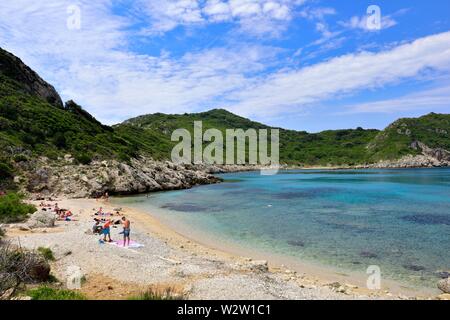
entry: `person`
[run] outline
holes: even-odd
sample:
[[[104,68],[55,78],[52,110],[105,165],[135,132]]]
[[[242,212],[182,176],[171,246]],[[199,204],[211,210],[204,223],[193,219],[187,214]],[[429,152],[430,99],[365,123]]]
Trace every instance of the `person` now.
[[[96,234],[100,235],[102,232],[102,227],[100,226],[100,222],[99,220],[95,220],[95,224],[93,225],[92,230],[94,235]]]
[[[123,233],[123,246],[125,247],[128,239],[128,246],[130,245],[130,241],[131,223],[125,216],[122,217]]]
[[[104,237],[103,241],[105,242],[107,241],[106,238],[108,237],[108,242],[112,242],[110,231],[111,226],[112,222],[110,218],[109,220],[106,221],[106,222],[103,226],[102,232],[104,236]]]

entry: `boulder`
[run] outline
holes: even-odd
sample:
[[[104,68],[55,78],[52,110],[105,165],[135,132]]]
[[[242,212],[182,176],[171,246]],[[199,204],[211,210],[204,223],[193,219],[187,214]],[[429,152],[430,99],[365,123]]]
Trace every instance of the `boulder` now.
[[[437,286],[442,292],[446,294],[450,294],[450,276],[449,278],[443,279],[438,282]]]
[[[27,223],[28,228],[45,228],[54,227],[56,219],[56,215],[54,213],[46,211],[36,211],[31,217]]]

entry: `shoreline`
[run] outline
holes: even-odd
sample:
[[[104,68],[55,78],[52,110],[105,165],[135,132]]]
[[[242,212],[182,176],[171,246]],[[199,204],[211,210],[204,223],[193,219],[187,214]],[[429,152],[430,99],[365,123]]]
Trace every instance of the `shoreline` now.
[[[132,221],[132,239],[145,245],[140,249],[127,249],[105,244],[99,245],[97,236],[89,235],[86,230],[92,226],[93,208],[103,207],[107,213],[115,207],[114,203],[89,199],[64,199],[57,201],[60,206],[72,210],[76,221],[68,222],[58,221],[55,227],[42,230],[23,231],[16,229],[7,229],[7,238],[29,249],[35,249],[41,246],[51,248],[57,259],[52,265],[52,271],[58,279],[65,279],[68,266],[78,265],[83,271],[87,280],[81,292],[94,299],[124,299],[132,293],[136,294],[150,287],[171,287],[193,299],[210,300],[222,299],[237,300],[247,299],[268,300],[274,299],[295,300],[328,299],[333,300],[361,299],[366,300],[433,299],[438,295],[428,295],[400,290],[392,286],[374,291],[366,289],[362,280],[336,273],[331,277],[327,276],[329,271],[305,264],[294,266],[287,261],[255,252],[242,252],[227,250],[210,242],[199,239],[195,236],[187,236],[158,218],[151,212],[127,206],[122,207],[122,213]],[[118,229],[112,231],[113,240],[119,239]],[[258,259],[267,259],[267,263]]]
[[[365,288],[368,275],[364,273],[335,268],[310,261],[302,261],[297,258],[253,248],[251,249],[237,244],[232,241],[212,237],[198,230],[194,230],[185,224],[170,222],[155,216],[151,209],[147,210],[126,206],[127,209],[141,215],[143,214],[149,216],[151,220],[155,222],[163,233],[161,236],[166,237],[173,234],[181,241],[189,244],[193,243],[195,247],[199,246],[217,255],[225,256],[235,259],[247,259],[267,261],[269,265],[269,272],[285,274],[294,272],[301,275],[306,282],[315,284],[321,286],[326,286],[331,283],[340,283],[354,289],[357,288],[356,292],[363,295],[369,295],[373,294],[388,297],[392,295],[413,297],[428,298],[439,295],[438,289],[434,290],[430,288],[418,288],[410,286],[395,280],[383,279],[381,289],[373,291]]]

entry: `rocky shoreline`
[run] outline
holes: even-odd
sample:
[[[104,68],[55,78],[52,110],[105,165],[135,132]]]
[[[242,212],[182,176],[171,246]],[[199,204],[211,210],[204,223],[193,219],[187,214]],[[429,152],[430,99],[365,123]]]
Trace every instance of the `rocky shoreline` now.
[[[194,165],[185,164],[179,165],[166,161],[155,161],[149,158],[131,159],[129,163],[125,163],[114,160],[94,161],[88,165],[77,164],[71,155],[66,155],[63,160],[53,161],[42,157],[36,160],[22,164],[20,170],[21,174],[14,178],[17,185],[32,198],[41,197],[47,198],[51,197],[88,198],[96,197],[108,193],[112,195],[130,195],[151,192],[186,189],[196,186],[218,183],[223,180],[213,175],[223,173],[259,170],[258,166],[228,166]]]
[[[129,248],[99,243],[98,238],[90,232],[94,212],[92,208],[102,206],[107,212],[114,209],[108,203],[85,199],[70,200],[58,199],[59,205],[70,208],[74,215],[74,221],[54,221],[54,216],[46,225],[39,224],[32,228],[35,218],[28,222],[25,227],[13,226],[6,228],[7,239],[16,244],[31,250],[40,247],[50,248],[56,259],[51,265],[52,274],[64,284],[69,269],[75,267],[81,271],[86,281],[80,291],[91,299],[115,299],[122,300],[146,288],[164,285],[175,289],[189,299],[215,300],[220,299],[238,300],[245,299],[272,300],[276,299],[289,300],[376,300],[443,299],[448,296],[436,297],[413,292],[398,291],[395,287],[386,286],[381,290],[369,290],[358,283],[353,283],[353,278],[336,274],[330,275],[331,278],[310,274],[307,270],[297,271],[263,260],[229,254],[206,246],[184,237],[162,224],[150,214],[129,208],[123,208],[123,212],[133,223],[133,240],[144,246],[138,249]],[[112,228],[113,239],[120,239],[119,228]],[[98,281],[107,277],[108,282]]]
[[[137,159],[131,159],[128,163],[120,162],[116,160],[94,161],[87,165],[78,165],[72,156],[68,154],[63,158],[53,160],[43,157],[17,164],[20,174],[15,177],[15,181],[21,190],[31,197],[51,197],[90,198],[100,196],[107,192],[111,195],[128,195],[152,192],[185,189],[200,185],[219,183],[223,180],[214,174],[262,170],[262,166],[238,165],[207,165],[175,164],[169,161],[156,161],[147,157],[141,157]],[[450,152],[442,149],[432,149],[419,142],[415,142],[410,148],[423,152],[419,155],[407,155],[398,160],[387,160],[372,164],[349,166],[306,167],[282,165],[282,169],[384,169],[417,168],[450,167]]]

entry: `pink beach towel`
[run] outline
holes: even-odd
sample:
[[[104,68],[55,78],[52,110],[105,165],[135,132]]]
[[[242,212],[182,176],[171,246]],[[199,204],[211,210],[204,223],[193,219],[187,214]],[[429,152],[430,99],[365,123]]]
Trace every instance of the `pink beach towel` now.
[[[125,247],[132,248],[141,248],[145,246],[141,244],[134,241],[130,241],[130,244],[127,246]],[[116,241],[111,243],[109,243],[118,247],[122,247],[124,246],[124,242],[122,239],[121,241]]]

